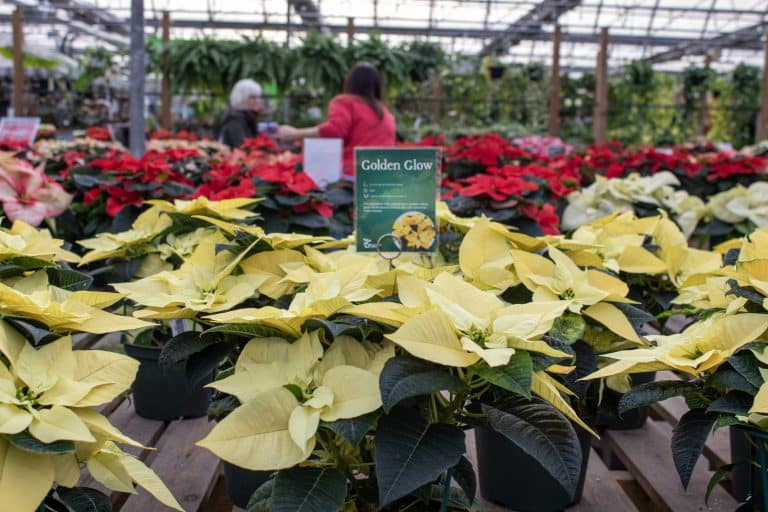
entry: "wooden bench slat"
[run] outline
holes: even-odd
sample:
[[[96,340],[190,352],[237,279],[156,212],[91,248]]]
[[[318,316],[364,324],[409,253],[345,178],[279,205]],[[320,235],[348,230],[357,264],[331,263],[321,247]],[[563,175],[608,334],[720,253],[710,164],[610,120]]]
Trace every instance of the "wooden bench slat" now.
[[[674,468],[670,446],[672,427],[664,422],[648,421],[642,429],[623,431],[605,431],[603,438],[613,452],[634,476],[643,489],[660,509],[677,512],[712,510],[710,511],[730,511],[735,509],[737,503],[720,485],[713,490],[710,500],[710,506],[706,507],[703,500],[711,474],[707,470],[707,461],[703,459],[699,460],[692,475],[687,492],[683,488]]]
[[[214,485],[220,470],[220,460],[210,452],[202,448],[195,446],[195,442],[203,438],[213,427],[213,423],[204,417],[200,418],[175,421],[170,424],[157,444],[157,449],[148,460],[151,468],[160,476],[185,510],[189,512],[196,512],[200,507]],[[121,509],[124,512],[143,512],[159,510],[170,510],[159,503],[143,489],[139,489],[137,494],[130,496]]]
[[[566,509],[570,512],[592,512],[613,510],[625,512],[637,512],[637,508],[627,495],[595,451],[591,449],[589,459],[583,495],[579,503]]]

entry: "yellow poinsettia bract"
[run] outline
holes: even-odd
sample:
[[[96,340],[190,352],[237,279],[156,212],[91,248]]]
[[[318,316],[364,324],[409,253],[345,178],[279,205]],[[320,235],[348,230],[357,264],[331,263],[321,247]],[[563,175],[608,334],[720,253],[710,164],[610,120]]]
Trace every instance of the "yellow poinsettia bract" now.
[[[1,470],[0,489],[4,505],[19,511],[35,511],[53,484],[71,487],[77,484],[80,476],[80,465],[84,463],[97,481],[115,490],[133,492],[133,481],[142,486],[166,505],[177,510],[183,510],[154,472],[132,456],[120,451],[114,443],[119,442],[141,447],[138,443],[123,435],[92,407],[110,402],[130,387],[138,369],[138,362],[129,356],[98,350],[72,351],[72,338],[64,337],[36,349],[7,323],[0,319],[0,353],[9,365],[0,364],[0,465]],[[15,446],[7,437],[25,432],[41,443],[65,442],[72,444],[73,450],[56,454],[44,453],[31,453]],[[99,462],[105,447],[109,447],[120,456],[113,466],[122,470],[127,475],[125,484],[115,486],[111,470],[108,475],[99,471]]]
[[[52,331],[62,333],[77,331],[99,334],[148,327],[154,325],[137,319],[105,312],[101,309],[109,306],[121,299],[122,295],[114,293],[83,291],[72,292],[49,285],[46,271],[38,271],[26,277],[12,279],[0,284],[0,313],[7,315],[27,318],[43,323]]]
[[[209,385],[238,397],[242,404],[217,425],[198,445],[208,449],[223,459],[242,467],[254,470],[276,470],[293,466],[307,459],[315,448],[315,435],[321,421],[333,421],[352,418],[374,411],[382,405],[378,382],[380,372],[388,359],[394,356],[394,348],[387,344],[379,346],[344,336],[337,337],[324,354],[318,331],[305,334],[293,343],[277,338],[258,338],[249,342],[238,360],[234,375]],[[287,384],[301,391],[301,398],[286,389]]]
[[[253,296],[260,285],[267,281],[267,276],[247,274],[233,275],[233,271],[248,251],[246,250],[236,256],[225,250],[218,250],[217,246],[227,242],[221,234],[215,234],[201,241],[191,256],[176,270],[163,272],[131,282],[112,284],[114,288],[145,308],[134,313],[138,318],[158,319],[193,318],[202,313],[213,313],[229,310]]]

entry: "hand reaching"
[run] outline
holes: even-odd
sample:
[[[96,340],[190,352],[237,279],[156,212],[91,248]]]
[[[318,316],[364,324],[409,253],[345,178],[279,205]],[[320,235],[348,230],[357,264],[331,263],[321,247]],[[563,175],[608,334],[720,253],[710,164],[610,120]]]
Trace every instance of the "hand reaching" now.
[[[298,136],[298,131],[295,127],[288,125],[280,125],[275,133],[275,137],[279,139],[290,141],[296,139]]]

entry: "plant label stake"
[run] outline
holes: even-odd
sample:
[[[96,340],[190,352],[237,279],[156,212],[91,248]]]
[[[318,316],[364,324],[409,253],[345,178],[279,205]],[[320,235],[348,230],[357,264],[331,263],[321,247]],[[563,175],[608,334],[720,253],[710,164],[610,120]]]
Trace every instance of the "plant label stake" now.
[[[391,234],[383,234],[377,239],[376,246],[376,251],[379,257],[383,259],[388,261],[390,271],[394,269],[394,260],[402,255],[402,250],[396,243],[397,251],[395,255],[391,257],[387,257],[383,251],[382,253],[381,247],[383,240],[387,238],[391,238],[396,239],[395,235]]]
[[[438,148],[401,148],[379,149],[364,148],[355,150],[355,216],[356,248],[357,252],[398,252],[395,258],[384,258],[391,261],[405,252],[420,252],[435,253],[438,245],[437,209],[439,166]]]

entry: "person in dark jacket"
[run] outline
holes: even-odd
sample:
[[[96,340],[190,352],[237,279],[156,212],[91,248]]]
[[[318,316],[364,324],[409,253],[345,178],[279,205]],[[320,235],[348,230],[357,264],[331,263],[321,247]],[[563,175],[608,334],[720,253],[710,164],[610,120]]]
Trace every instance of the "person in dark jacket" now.
[[[222,123],[218,140],[232,148],[240,147],[245,139],[255,137],[258,132],[258,116],[266,110],[266,106],[262,98],[262,89],[258,83],[250,79],[241,79],[234,85],[230,94],[230,107],[225,116]]]

